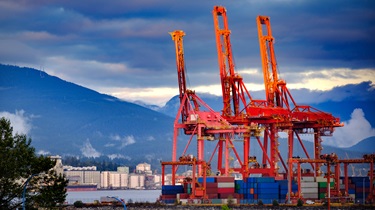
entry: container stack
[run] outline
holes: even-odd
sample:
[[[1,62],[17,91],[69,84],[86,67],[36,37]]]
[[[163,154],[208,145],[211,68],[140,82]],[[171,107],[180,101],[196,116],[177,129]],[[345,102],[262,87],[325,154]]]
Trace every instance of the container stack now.
[[[326,198],[328,194],[327,192],[328,192],[327,188],[328,184],[327,182],[327,178],[321,177],[316,177],[316,181],[318,184],[318,199],[324,199]],[[334,189],[334,180],[332,179],[330,179],[331,183],[330,181],[330,189]]]
[[[257,191],[258,195],[258,200],[263,200],[261,201],[265,204],[272,204],[273,200],[277,200],[278,202],[279,194],[279,183],[275,182],[276,181],[272,178],[262,179],[258,178],[258,187]]]
[[[259,202],[261,199],[264,204],[272,204],[273,200],[278,200],[280,195],[279,184],[273,177],[249,177],[244,181],[237,181],[238,188],[237,191],[240,195],[241,198],[240,203],[243,204],[255,204]]]
[[[301,180],[301,192],[304,199],[311,200],[317,200],[319,196],[318,193],[319,193],[318,188],[318,182],[316,182],[314,177],[302,177]]]
[[[362,203],[368,196],[370,192],[370,182],[369,177],[351,177],[351,184],[352,182],[355,186],[355,199],[357,203]]]
[[[272,204],[275,199],[280,203],[286,202],[288,192],[288,180],[276,180],[272,177],[249,177],[244,180],[235,180],[234,177],[227,177],[218,176],[214,177],[206,177],[206,194],[211,203],[216,204],[225,204],[229,202],[243,204],[256,204],[261,201],[265,204]],[[192,183],[184,183],[184,185],[166,185],[162,186],[162,191],[161,200],[168,204],[174,204],[176,200],[184,203],[191,202],[198,203],[203,202],[201,198],[204,192],[203,183],[203,177],[199,177],[196,184],[196,189],[194,193],[192,190]],[[326,198],[328,194],[327,187],[327,178],[321,177],[301,177],[301,189],[302,197],[306,200],[321,200]],[[360,203],[364,201],[368,196],[370,192],[370,182],[369,177],[350,177],[348,189],[349,197]],[[291,199],[297,195],[298,187],[296,180],[292,180]],[[341,196],[345,194],[345,187],[343,177],[339,180]],[[330,179],[331,197],[335,197],[332,190],[334,189],[334,179]],[[197,199],[190,200],[189,198],[193,193]]]
[[[355,200],[356,187],[354,183],[352,183],[352,181],[350,177],[349,176],[348,189],[348,196],[353,200]],[[340,177],[340,192],[343,194],[341,195],[345,195],[345,186],[344,182],[345,177]]]
[[[279,203],[282,203],[286,201],[288,193],[288,180],[278,180],[275,182],[279,183]],[[298,190],[298,186],[296,182],[294,181],[292,181],[292,187],[291,191],[294,195]]]
[[[216,177],[206,177],[206,193],[212,204],[223,204],[228,203],[228,199],[231,199],[233,203],[237,203],[238,195],[235,191],[235,181],[234,177],[226,177],[218,176]],[[203,178],[199,176],[198,181],[201,186],[203,186]]]
[[[218,199],[218,184],[215,177],[206,177],[206,193],[208,197],[208,199]],[[199,177],[198,180],[199,183],[202,187],[203,185],[203,177]]]
[[[223,199],[233,198],[235,191],[235,186],[234,177],[216,177],[216,179],[218,186],[218,198]]]
[[[162,191],[161,200],[162,200],[167,204],[171,204],[175,203],[177,198],[177,194],[184,194],[184,186],[180,185],[165,185],[163,186],[162,187]]]

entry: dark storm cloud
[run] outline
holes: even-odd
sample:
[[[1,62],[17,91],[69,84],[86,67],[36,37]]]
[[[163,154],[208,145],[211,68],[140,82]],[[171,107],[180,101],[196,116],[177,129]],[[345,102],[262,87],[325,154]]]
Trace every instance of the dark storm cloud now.
[[[375,42],[372,37],[375,32],[375,24],[374,2],[369,0],[299,1],[282,0],[278,1],[199,1],[162,1],[144,0],[124,1],[120,0],[108,1],[58,1],[36,0],[34,1],[0,1],[0,62],[8,64],[21,64],[33,67],[43,67],[47,71],[79,84],[91,87],[110,85],[114,87],[163,87],[176,88],[175,58],[173,42],[168,32],[178,29],[187,32],[184,40],[186,65],[191,85],[196,86],[220,84],[212,15],[213,5],[224,5],[227,10],[233,53],[237,70],[260,68],[259,44],[255,19],[257,15],[266,15],[271,17],[272,30],[276,41],[275,46],[280,72],[289,83],[300,79],[293,76],[293,72],[312,71],[333,68],[375,68]],[[263,79],[260,70],[258,75],[243,75],[245,82],[263,84]],[[327,77],[318,73],[316,77]]]

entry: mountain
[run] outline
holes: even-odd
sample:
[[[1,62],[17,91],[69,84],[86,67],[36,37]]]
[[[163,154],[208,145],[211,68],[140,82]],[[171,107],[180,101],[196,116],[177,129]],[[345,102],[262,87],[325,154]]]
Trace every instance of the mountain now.
[[[375,136],[373,136],[365,139],[354,145],[348,148],[345,148],[346,150],[351,151],[365,153],[369,154],[370,153],[375,153]]]
[[[29,68],[21,68],[16,66],[0,65],[0,112],[12,113],[21,112],[31,126],[28,136],[32,139],[32,143],[37,152],[53,154],[93,157],[103,156],[117,157],[129,160],[145,161],[150,160],[157,162],[161,159],[170,159],[171,154],[164,151],[171,151],[171,141],[173,134],[173,118],[135,104],[120,100],[117,98],[94,91],[49,75],[44,72]]]
[[[171,160],[173,132],[173,124],[179,105],[179,100],[178,96],[173,97],[164,107],[150,106],[140,102],[131,103],[111,96],[100,93],[47,74],[45,72],[33,69],[0,64],[0,114],[13,114],[25,121],[31,128],[26,135],[32,139],[32,143],[37,152],[45,154],[71,155],[79,157],[108,157],[123,160],[124,164],[137,164],[141,162],[150,162],[155,169],[160,167],[159,160]],[[361,101],[356,99],[351,101],[334,102],[330,101],[312,105],[324,111],[331,111],[335,115],[346,116],[341,119],[348,121],[353,108],[362,108],[366,114],[373,113],[374,101]],[[341,148],[325,145],[322,153],[336,152],[340,157],[360,158],[364,153],[374,153],[374,138],[369,138],[349,148]],[[221,97],[198,93],[196,94],[215,110],[221,110],[222,104]],[[254,139],[251,140],[250,154],[261,157],[261,150]],[[179,135],[178,154],[181,154],[188,139],[186,135]],[[280,152],[285,159],[287,152],[286,139],[279,137]],[[205,143],[206,157],[210,157],[210,152],[214,151],[217,141]],[[295,154],[304,157],[303,150],[296,139],[294,150]],[[309,141],[303,141],[308,151],[313,151],[312,136]],[[196,143],[192,142],[187,154],[195,154]],[[242,142],[235,142],[237,149],[242,147]],[[13,121],[16,127],[20,119]]]
[[[309,91],[304,89],[300,90],[290,90],[297,104],[302,105],[309,105],[322,111],[332,113],[334,117],[339,117],[343,121],[347,121],[351,119],[351,114],[355,108],[361,108],[366,115],[366,117],[373,126],[375,126],[375,104],[375,90],[371,82],[363,82],[354,86],[353,84],[336,87],[330,91],[326,91],[324,94],[318,91]],[[205,93],[197,93],[198,96],[213,109],[220,111],[223,105],[222,98],[223,97]],[[156,110],[172,117],[174,117],[178,110],[180,104],[178,96],[175,96],[167,102],[165,106]],[[250,93],[257,99],[264,99],[264,95],[263,91],[254,91]],[[339,99],[336,95],[345,95],[348,97]],[[324,101],[319,100],[318,98],[324,98]],[[351,91],[347,90],[351,88]]]

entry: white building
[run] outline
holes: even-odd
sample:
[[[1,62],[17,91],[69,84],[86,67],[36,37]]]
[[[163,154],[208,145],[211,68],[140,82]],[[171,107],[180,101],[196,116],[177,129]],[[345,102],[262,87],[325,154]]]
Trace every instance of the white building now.
[[[129,174],[129,167],[123,166],[119,167],[117,167],[117,172],[120,172]]]
[[[101,188],[106,189],[124,189],[128,188],[128,175],[127,173],[112,171],[104,171],[102,172],[101,173]]]
[[[141,163],[137,165],[136,168],[136,173],[148,174],[152,174],[151,167],[151,165],[146,163]]]
[[[98,186],[99,187],[101,182],[100,171],[64,171],[65,176],[72,182],[73,181],[78,183],[79,184],[89,184],[96,183]]]
[[[56,173],[60,175],[63,174],[63,166],[61,158],[61,156],[57,155],[55,156],[49,156],[50,159],[56,161],[56,163],[54,167],[53,168],[56,172]]]
[[[129,177],[129,188],[132,189],[144,189],[145,187],[145,175],[143,174],[130,174]]]

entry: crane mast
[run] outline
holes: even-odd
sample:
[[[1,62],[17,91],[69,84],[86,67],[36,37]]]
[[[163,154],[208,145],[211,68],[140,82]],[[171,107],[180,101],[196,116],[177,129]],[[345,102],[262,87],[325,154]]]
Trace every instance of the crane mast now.
[[[226,12],[225,8],[221,6],[215,6],[213,10],[213,15],[215,31],[217,47],[218,57],[218,63],[220,71],[220,77],[222,86],[223,104],[223,111],[222,109],[223,116],[228,117],[235,116],[239,114],[239,96],[237,93],[237,89],[238,84],[242,81],[242,78],[235,74],[234,69],[234,65],[230,40],[230,34],[231,32],[228,28],[228,24]],[[220,23],[219,18],[222,17],[222,22],[223,28],[220,27]]]
[[[289,146],[288,155],[288,159],[292,158],[293,154],[293,138],[295,133],[307,157],[310,158],[299,136],[299,133],[305,133],[309,130],[313,130],[314,136],[314,158],[318,159],[322,150],[321,141],[322,143],[321,136],[331,135],[335,127],[340,127],[344,125],[340,123],[340,119],[334,117],[330,114],[316,109],[307,105],[298,105],[294,100],[291,94],[287,88],[285,80],[280,80],[278,75],[276,58],[274,48],[274,39],[271,28],[270,19],[268,16],[258,16],[256,19],[258,30],[258,34],[262,66],[265,88],[267,105],[270,107],[278,107],[288,110],[293,126],[288,128],[288,142]],[[320,164],[311,162],[313,167],[317,173],[320,173]],[[265,33],[263,33],[263,26],[265,29]],[[289,106],[293,104],[293,108]]]
[[[276,106],[281,107],[281,101],[280,96],[278,90],[278,78],[276,58],[275,56],[273,44],[274,38],[272,35],[272,32],[270,24],[269,17],[265,16],[258,16],[257,19],[258,34],[261,58],[266,95],[266,99],[268,103],[268,105],[273,107]],[[266,34],[263,34],[263,25],[267,26],[266,27]]]
[[[176,62],[177,72],[178,76],[179,94],[180,103],[185,103],[185,106],[183,106],[183,111],[182,109],[181,114],[182,122],[184,122],[187,120],[189,109],[188,111],[189,106],[187,101],[183,102],[184,95],[187,93],[186,83],[185,72],[184,50],[183,47],[183,37],[185,34],[184,32],[180,30],[175,30],[177,31],[170,32],[171,37],[175,44]]]

